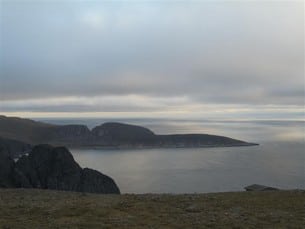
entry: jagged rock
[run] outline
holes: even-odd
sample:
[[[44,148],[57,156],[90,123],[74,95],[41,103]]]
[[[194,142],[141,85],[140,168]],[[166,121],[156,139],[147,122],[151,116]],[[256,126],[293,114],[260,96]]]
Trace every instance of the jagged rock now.
[[[80,182],[80,178],[81,170],[80,166],[75,162],[70,152],[66,148],[62,147],[57,147],[55,148],[49,145],[41,145],[34,147],[32,151],[28,156],[24,156],[16,162],[16,168],[24,173],[33,187],[47,189],[70,190],[76,190],[77,186]]]
[[[274,187],[271,187],[257,184],[253,184],[244,188],[246,189],[244,190],[249,191],[271,191],[280,190]]]
[[[16,163],[8,158],[5,157],[5,155],[1,158],[0,163],[5,163],[6,167],[0,168],[0,178],[4,177],[5,179],[0,180],[0,185],[4,187],[33,188],[50,189],[72,191],[76,191],[98,193],[114,193],[119,194],[120,190],[111,178],[97,171],[88,168],[82,169],[75,161],[71,153],[64,147],[53,147],[49,145],[39,145],[34,147],[32,151],[27,155],[22,156]]]

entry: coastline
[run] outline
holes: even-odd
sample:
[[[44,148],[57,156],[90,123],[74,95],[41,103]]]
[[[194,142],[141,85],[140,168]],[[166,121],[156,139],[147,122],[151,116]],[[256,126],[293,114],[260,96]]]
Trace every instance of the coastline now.
[[[192,146],[189,147],[185,146],[158,146],[154,147],[146,146],[133,147],[125,146],[110,146],[90,145],[78,145],[80,146],[72,145],[65,145],[70,149],[85,149],[104,150],[133,150],[152,149],[186,149],[205,148],[217,148],[236,147],[245,147],[258,146],[261,144],[257,143],[243,143],[245,144],[219,145],[212,145]],[[61,145],[59,144],[54,144],[57,145]]]

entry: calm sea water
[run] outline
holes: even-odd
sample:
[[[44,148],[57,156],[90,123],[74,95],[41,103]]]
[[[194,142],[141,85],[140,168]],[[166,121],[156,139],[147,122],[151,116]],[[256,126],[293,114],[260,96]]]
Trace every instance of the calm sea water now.
[[[123,193],[199,193],[212,192],[235,191],[243,190],[245,186],[255,183],[273,186],[285,189],[305,188],[305,151],[304,134],[305,122],[301,121],[210,121],[206,120],[194,121],[178,120],[174,121],[164,120],[137,120],[133,119],[125,120],[108,120],[90,119],[64,120],[57,119],[45,121],[62,124],[80,123],[88,125],[90,128],[105,121],[119,121],[142,125],[151,129],[156,133],[205,133],[223,135],[247,141],[259,143],[260,146],[242,147],[207,148],[185,149],[158,149],[136,150],[108,150],[86,149],[70,149],[76,161],[83,167],[93,168],[114,178]]]

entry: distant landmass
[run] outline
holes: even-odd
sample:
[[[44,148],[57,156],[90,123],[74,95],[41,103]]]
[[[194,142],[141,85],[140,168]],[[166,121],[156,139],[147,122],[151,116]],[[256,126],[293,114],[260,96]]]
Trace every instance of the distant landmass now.
[[[247,146],[258,145],[256,144],[234,139],[228,137],[205,134],[185,134],[163,135],[159,135],[144,127],[114,122],[105,123],[95,127],[91,131],[86,125],[57,125],[34,121],[33,120],[13,117],[0,116],[0,137],[4,139],[9,139],[27,144],[35,145],[38,144],[50,144],[56,146],[62,145],[72,147],[93,147],[116,148],[145,148],[186,147],[216,147],[239,146]]]

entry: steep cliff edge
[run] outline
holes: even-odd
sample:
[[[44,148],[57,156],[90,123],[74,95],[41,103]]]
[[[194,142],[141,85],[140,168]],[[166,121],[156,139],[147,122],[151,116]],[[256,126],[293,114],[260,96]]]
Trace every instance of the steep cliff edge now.
[[[113,179],[95,170],[89,169],[88,168],[82,169],[75,161],[71,153],[64,147],[53,147],[49,145],[39,145],[34,147],[30,153],[21,157],[16,163],[13,161],[5,151],[0,151],[0,187],[13,188],[33,188],[48,189],[72,191],[82,192],[101,193],[107,194],[112,193],[118,194],[121,192],[113,180]]]
[[[139,126],[132,125],[120,123],[116,123],[112,122],[113,123],[105,123],[99,126],[95,127],[92,131],[93,139],[92,143],[96,145],[113,146],[121,147],[126,146],[133,147],[141,145],[152,145],[155,139],[156,135],[150,130],[146,128]]]

